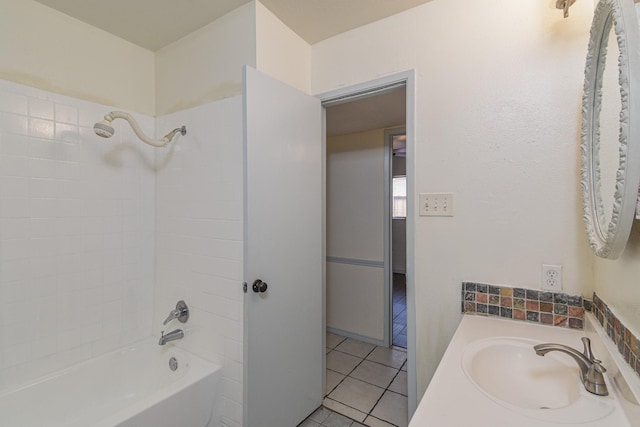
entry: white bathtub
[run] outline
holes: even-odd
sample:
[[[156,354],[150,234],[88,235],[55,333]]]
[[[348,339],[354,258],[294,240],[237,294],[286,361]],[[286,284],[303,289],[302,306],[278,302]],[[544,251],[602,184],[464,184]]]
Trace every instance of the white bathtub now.
[[[4,427],[106,427],[114,426],[131,427],[206,427],[211,420],[221,377],[220,367],[170,345],[160,347],[154,337],[49,375],[15,389],[0,391],[0,425]],[[179,364],[177,370],[171,371],[168,360],[174,356]]]

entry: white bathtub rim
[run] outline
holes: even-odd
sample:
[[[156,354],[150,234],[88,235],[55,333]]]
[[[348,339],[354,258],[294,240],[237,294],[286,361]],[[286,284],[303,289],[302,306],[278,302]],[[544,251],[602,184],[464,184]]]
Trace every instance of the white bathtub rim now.
[[[134,350],[142,347],[149,346],[151,342],[155,342],[156,337],[150,336],[103,354],[33,379],[29,379],[23,382],[13,384],[9,384],[5,387],[0,387],[0,398],[10,394],[19,392],[81,369],[87,365],[94,364],[98,361],[111,357],[115,354]],[[176,352],[178,356],[182,354],[187,358],[189,363],[197,369],[190,369],[181,377],[177,379],[165,388],[177,392],[185,388],[189,385],[209,375],[213,374],[217,371],[221,370],[221,366],[210,361],[201,358],[171,343],[157,350],[164,353],[171,351]],[[158,390],[142,400],[156,400],[151,398],[152,396],[156,397],[161,393]],[[172,393],[168,393],[165,397],[169,396]]]
[[[221,367],[212,364],[215,368],[210,370],[206,375],[197,375],[201,377],[193,381],[187,381],[190,377],[195,375],[188,373],[174,382],[169,386],[157,391],[114,413],[91,425],[90,427],[109,427],[116,426],[125,421],[138,414],[143,410],[151,407],[197,383],[204,380],[211,375],[218,376],[218,382],[221,376]],[[214,413],[210,410],[207,425],[209,424]],[[215,399],[212,399],[211,405],[213,409]]]

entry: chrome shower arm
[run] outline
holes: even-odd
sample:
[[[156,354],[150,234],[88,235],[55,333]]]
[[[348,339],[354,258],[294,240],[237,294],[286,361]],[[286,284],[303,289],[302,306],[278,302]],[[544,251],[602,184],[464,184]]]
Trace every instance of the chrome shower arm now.
[[[115,119],[118,118],[126,120],[131,126],[135,134],[144,142],[155,147],[164,147],[172,140],[176,133],[180,132],[182,136],[186,134],[186,127],[177,128],[166,134],[161,140],[155,140],[146,136],[133,116],[128,113],[121,111],[113,111],[104,116],[105,121],[111,122]]]

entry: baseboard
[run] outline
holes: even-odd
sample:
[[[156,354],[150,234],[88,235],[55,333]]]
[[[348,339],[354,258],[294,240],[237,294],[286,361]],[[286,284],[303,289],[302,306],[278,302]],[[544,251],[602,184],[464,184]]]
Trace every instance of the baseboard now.
[[[331,333],[349,338],[355,339],[361,341],[379,346],[384,346],[384,341],[354,333],[338,329],[337,328],[327,327],[326,330]]]

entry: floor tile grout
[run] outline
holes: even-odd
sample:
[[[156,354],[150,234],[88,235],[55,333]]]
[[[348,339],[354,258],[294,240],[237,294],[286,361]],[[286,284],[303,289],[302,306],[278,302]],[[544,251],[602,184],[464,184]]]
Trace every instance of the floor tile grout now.
[[[392,338],[391,336],[392,343],[399,346],[402,345],[406,348],[407,344],[406,328],[407,324],[406,317],[407,317],[406,308],[406,275],[398,273],[393,273],[392,284]],[[400,327],[400,330],[396,329],[396,325]]]
[[[333,413],[339,414],[351,421],[348,425],[368,425],[367,420],[378,420],[395,427],[407,427],[402,418],[398,419],[397,407],[395,403],[401,398],[408,399],[407,395],[390,389],[402,372],[407,363],[407,349],[399,344],[406,344],[406,297],[402,298],[396,294],[393,298],[392,346],[386,347],[373,345],[372,349],[363,356],[353,354],[338,348],[349,340],[361,342],[355,338],[342,337],[337,334],[331,333],[331,339],[338,341],[331,347],[327,346],[326,355],[336,352],[357,359],[357,363],[346,373],[337,371],[327,368],[327,370],[343,377],[323,396],[327,402],[333,402],[337,405],[342,405],[344,412],[355,411],[352,415],[358,418],[362,418],[362,421],[357,421],[352,418],[324,406],[324,402],[322,408]],[[376,388],[371,390],[381,390],[381,393],[366,413],[361,410],[346,403],[329,396],[341,387],[347,378],[351,379],[350,386],[358,387],[356,381]],[[378,347],[404,353],[404,361],[398,367],[368,359]],[[365,379],[357,378],[353,375],[358,368],[362,366],[365,360],[385,369],[380,371],[380,376],[373,374],[378,368],[372,370],[372,364],[367,368],[362,368],[361,376],[374,380],[381,379],[393,374],[389,382],[381,382],[387,386],[382,387]],[[385,402],[378,412],[385,417],[389,417],[401,422],[401,426],[372,414],[379,406],[384,397]],[[345,396],[345,399],[362,407],[369,407],[355,400],[346,399],[345,391],[346,383],[341,390],[340,394],[336,393],[336,397]],[[335,365],[343,368],[354,362],[354,359],[344,359],[347,365]],[[391,353],[391,363],[395,363],[399,354]],[[350,347],[344,346],[356,352],[358,345]],[[389,356],[385,354],[381,360],[386,360]],[[342,357],[338,356],[338,361]],[[370,394],[370,398],[375,396]],[[397,337],[401,337],[398,341]]]
[[[340,353],[344,354],[374,363],[378,364],[379,365],[389,367],[393,369],[400,369],[393,366],[389,365],[369,359],[365,359],[376,349],[374,348],[371,352],[367,354],[364,359],[360,357],[340,350],[334,349],[331,351],[336,351]],[[406,351],[402,348],[398,349],[392,348],[390,349],[393,350],[398,351],[406,353]],[[402,367],[406,361],[401,366]],[[379,347],[381,346],[377,346],[375,347]]]
[[[337,349],[338,346],[347,340],[343,339],[330,351],[336,351],[340,353],[354,357],[359,359],[358,363],[346,374],[326,368],[329,370],[343,376],[343,378],[329,391],[325,394],[325,398],[331,401],[338,403],[359,413],[365,415],[362,423],[366,425],[366,421],[369,417],[383,421],[397,427],[397,425],[388,420],[373,416],[373,412],[387,392],[407,398],[407,396],[390,389],[391,386],[401,372],[406,363],[406,350],[402,349],[397,349],[391,348],[391,350],[399,351],[405,353],[405,361],[398,367],[390,366],[382,363],[367,359],[379,346],[375,346],[363,357],[357,356]],[[352,406],[329,397],[348,377],[383,390],[381,394],[368,412],[364,412]],[[378,365],[395,371],[393,377],[384,388],[380,386],[362,379],[351,376],[365,360]]]
[[[365,357],[365,358],[361,359],[359,363],[349,372],[349,374],[344,374],[340,373],[341,375],[346,375],[340,381],[332,390],[333,391],[334,390],[348,377],[356,379],[358,378],[350,377],[351,372],[352,374],[357,368],[366,358],[366,357],[370,355],[376,348],[375,346]],[[355,356],[348,353],[342,352],[339,350],[334,349],[334,350],[344,354],[346,354],[350,355],[354,357],[358,357],[359,356]],[[331,393],[328,393],[324,396],[326,397]],[[362,381],[365,382],[366,384],[366,381]],[[345,340],[341,341],[344,342],[344,341]],[[333,371],[336,372],[338,371]],[[343,402],[338,402],[341,403]]]

